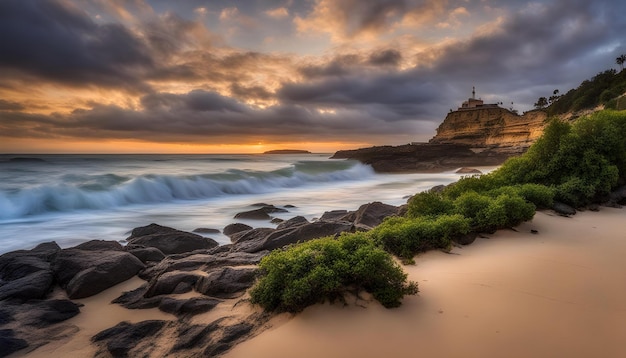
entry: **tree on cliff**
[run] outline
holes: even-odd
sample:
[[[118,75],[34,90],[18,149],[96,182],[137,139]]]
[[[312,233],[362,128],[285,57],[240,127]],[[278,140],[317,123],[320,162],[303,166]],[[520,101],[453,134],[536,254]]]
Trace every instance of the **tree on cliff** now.
[[[541,109],[545,108],[548,104],[548,99],[545,97],[540,97],[536,103],[534,105],[536,109]]]
[[[623,54],[616,58],[616,62],[620,67],[622,71],[624,68],[624,63],[626,63],[626,54]]]

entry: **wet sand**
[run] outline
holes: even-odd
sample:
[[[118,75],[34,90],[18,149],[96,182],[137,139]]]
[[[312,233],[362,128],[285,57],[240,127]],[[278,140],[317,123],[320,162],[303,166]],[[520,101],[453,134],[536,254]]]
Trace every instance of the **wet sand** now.
[[[416,257],[416,265],[404,267],[411,280],[419,282],[420,294],[405,298],[402,308],[386,310],[375,302],[370,302],[367,308],[324,304],[313,306],[288,321],[281,317],[274,322],[274,327],[234,348],[225,356],[230,358],[269,357],[443,357],[626,357],[626,213],[626,209],[601,208],[601,212],[582,212],[569,219],[540,211],[532,221],[512,230],[500,231],[486,239],[479,238],[473,245],[453,249],[452,253],[430,252]],[[538,234],[531,234],[530,229],[538,230]]]

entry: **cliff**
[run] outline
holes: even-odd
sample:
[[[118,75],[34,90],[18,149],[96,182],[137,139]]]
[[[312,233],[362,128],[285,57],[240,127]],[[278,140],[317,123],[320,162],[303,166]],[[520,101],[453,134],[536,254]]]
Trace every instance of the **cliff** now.
[[[461,167],[484,166],[494,166],[502,164],[509,157],[523,153],[541,135],[546,124],[547,114],[542,111],[530,111],[521,116],[496,105],[484,105],[477,99],[467,105],[469,106],[477,102],[480,107],[463,108],[449,113],[437,130],[437,134],[429,142],[398,146],[383,146],[336,152],[332,159],[353,159],[372,166],[378,172],[396,173],[401,172],[433,172],[451,170]]]
[[[429,141],[433,144],[455,144],[468,145],[472,147],[489,147],[497,150],[515,153],[523,153],[542,133],[548,115],[542,111],[530,111],[521,116],[503,108],[497,107],[462,109],[449,113],[437,130],[437,135]]]

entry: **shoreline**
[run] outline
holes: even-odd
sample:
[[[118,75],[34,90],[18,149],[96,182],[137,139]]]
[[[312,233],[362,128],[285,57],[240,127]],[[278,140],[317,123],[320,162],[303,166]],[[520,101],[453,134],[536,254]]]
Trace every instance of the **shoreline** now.
[[[538,212],[533,220],[511,230],[501,230],[468,246],[453,249],[451,254],[433,251],[418,255],[414,266],[403,266],[410,278],[419,282],[420,294],[404,298],[401,308],[387,310],[375,302],[368,303],[367,308],[324,304],[312,306],[293,318],[233,348],[225,357],[356,357],[404,356],[451,357],[552,357],[556,356],[579,357],[620,357],[626,354],[623,338],[626,334],[626,287],[620,284],[626,279],[622,255],[626,254],[626,236],[621,225],[626,217],[626,210],[602,207],[601,212],[582,212],[570,218],[561,217],[548,212]],[[538,234],[529,233],[531,229],[538,230]]]
[[[317,304],[297,315],[281,314],[257,326],[248,337],[226,352],[225,357],[317,357],[321,355],[329,357],[359,356],[366,357],[411,355],[417,352],[431,357],[532,356],[536,357],[561,355],[587,357],[604,347],[601,355],[609,357],[626,354],[618,338],[626,334],[626,288],[620,289],[616,283],[626,280],[621,259],[626,252],[626,234],[620,232],[620,225],[626,217],[626,210],[602,207],[600,212],[581,212],[570,218],[558,216],[551,211],[538,211],[534,219],[511,230],[500,230],[467,246],[456,247],[448,254],[433,250],[415,257],[416,265],[402,266],[410,279],[420,284],[420,294],[405,297],[402,306],[396,309],[386,309],[366,295],[348,306]],[[93,335],[122,321],[162,320],[175,323],[180,318],[155,308],[131,310],[109,302],[123,292],[137,288],[146,282],[136,276],[89,298],[74,300],[83,306],[78,316],[50,327],[51,331],[61,332],[49,343],[25,353],[18,351],[10,357],[40,357],[53,355],[83,354],[90,355],[103,351],[90,339]],[[210,325],[218,316],[250,321],[260,310],[246,302],[247,294],[227,301],[211,311],[191,317],[193,324]],[[167,353],[171,345],[168,340],[176,340],[171,328],[156,339],[159,348],[151,353]],[[171,298],[186,299],[203,294],[192,291],[182,295],[165,295]],[[48,298],[66,299],[65,293],[58,288]],[[520,344],[520,336],[535,343],[529,345]],[[584,327],[584,322],[594,322],[593,328]],[[570,340],[581,343],[577,345],[567,345]],[[13,324],[2,328],[15,328]]]

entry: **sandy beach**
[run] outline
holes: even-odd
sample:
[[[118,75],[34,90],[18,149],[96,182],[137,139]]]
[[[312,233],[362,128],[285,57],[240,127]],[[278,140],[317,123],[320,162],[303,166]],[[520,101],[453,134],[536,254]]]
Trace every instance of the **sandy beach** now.
[[[453,357],[626,357],[626,346],[623,340],[626,335],[626,258],[626,210],[602,207],[600,212],[582,212],[570,218],[556,216],[550,212],[538,212],[533,220],[513,230],[501,230],[487,239],[479,238],[473,245],[453,249],[452,253],[430,252],[416,257],[416,265],[404,267],[411,279],[419,282],[420,294],[404,299],[401,308],[389,310],[372,301],[367,308],[324,304],[311,307],[291,320],[280,318],[274,322],[273,328],[234,348],[225,356],[230,358],[261,357]]]
[[[625,357],[626,349],[623,340],[626,335],[626,258],[626,210],[601,207],[601,212],[581,212],[570,218],[558,216],[552,212],[537,212],[534,219],[512,230],[502,230],[478,239],[472,245],[454,248],[450,253],[434,251],[417,256],[415,265],[403,266],[410,278],[419,283],[420,294],[405,298],[400,309],[386,309],[366,296],[351,305],[332,304],[314,305],[298,315],[281,314],[272,319],[258,335],[236,346],[224,356],[230,358],[267,357],[399,357],[403,356],[444,357]],[[95,296],[76,301],[84,304],[79,315],[61,324],[62,330],[56,329],[54,341],[24,355],[28,357],[70,356],[93,356],[98,349],[89,341],[93,335],[122,321],[138,322],[150,319],[175,320],[176,318],[157,309],[129,310],[109,302],[123,292],[139,286],[143,281],[136,277]],[[210,312],[194,317],[194,323],[208,324],[221,316],[243,317],[260,309],[234,299]],[[163,341],[152,342],[161,348],[152,351],[166,355],[174,341],[174,337],[161,336]],[[24,356],[18,352],[11,356]]]

